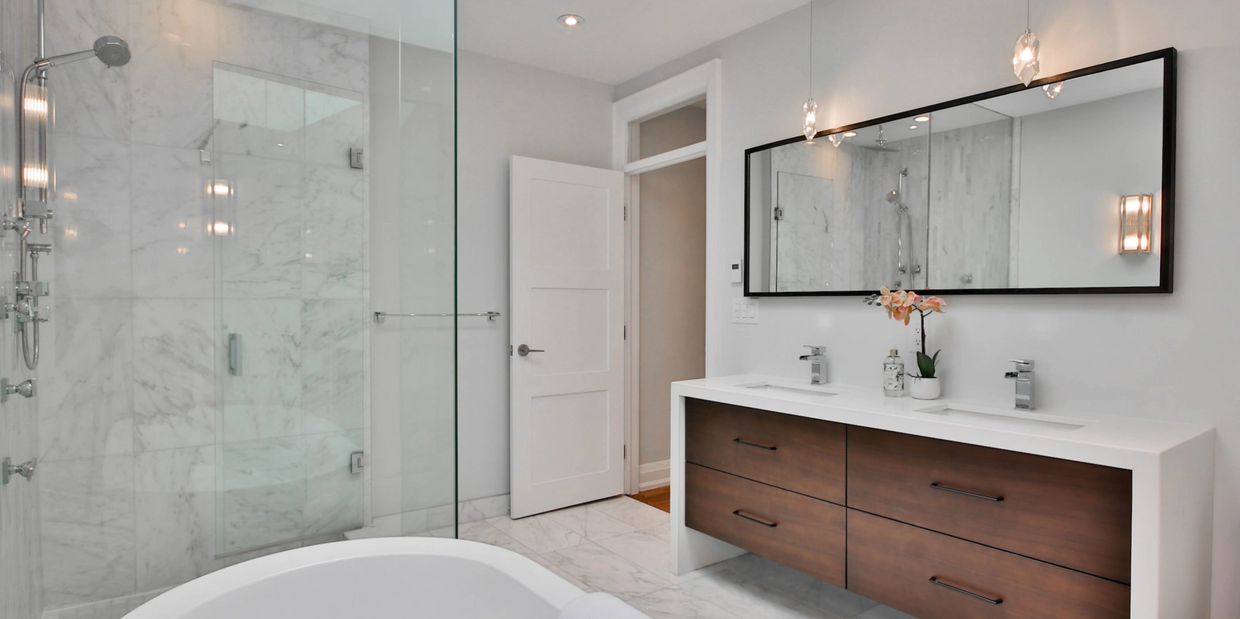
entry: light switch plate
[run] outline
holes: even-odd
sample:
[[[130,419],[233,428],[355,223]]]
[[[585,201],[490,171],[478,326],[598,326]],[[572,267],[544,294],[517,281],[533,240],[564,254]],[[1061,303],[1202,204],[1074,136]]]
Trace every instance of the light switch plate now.
[[[758,299],[750,298],[734,298],[732,307],[733,311],[732,322],[736,324],[759,324],[759,314]]]

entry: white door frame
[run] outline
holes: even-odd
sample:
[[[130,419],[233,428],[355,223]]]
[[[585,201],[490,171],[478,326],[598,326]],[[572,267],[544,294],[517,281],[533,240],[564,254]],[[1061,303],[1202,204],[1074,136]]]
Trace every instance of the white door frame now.
[[[626,172],[626,314],[627,336],[625,350],[626,377],[625,424],[627,455],[625,485],[627,494],[640,493],[640,432],[639,428],[640,350],[640,188],[639,175],[702,157],[706,158],[706,291],[706,375],[713,375],[710,351],[715,349],[718,336],[714,318],[716,311],[709,301],[712,282],[720,278],[718,256],[721,225],[720,202],[722,60],[716,59],[613,103],[613,168]],[[704,98],[706,103],[706,141],[644,159],[630,161],[639,151],[638,123]]]

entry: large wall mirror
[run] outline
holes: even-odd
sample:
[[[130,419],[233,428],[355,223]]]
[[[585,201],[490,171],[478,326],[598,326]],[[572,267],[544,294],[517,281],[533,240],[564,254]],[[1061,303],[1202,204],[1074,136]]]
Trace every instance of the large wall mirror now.
[[[798,137],[746,151],[746,296],[785,296],[867,294],[881,287],[960,294],[1170,292],[1172,287],[1175,115],[1175,49],[1168,49],[984,94],[820,133],[811,144]]]

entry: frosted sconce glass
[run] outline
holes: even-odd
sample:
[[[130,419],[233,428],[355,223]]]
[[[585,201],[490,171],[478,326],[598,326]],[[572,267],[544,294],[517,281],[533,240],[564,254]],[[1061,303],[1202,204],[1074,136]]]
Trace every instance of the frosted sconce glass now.
[[[1153,195],[1149,194],[1123,196],[1120,201],[1120,254],[1139,253],[1148,255],[1152,251],[1151,223]]]

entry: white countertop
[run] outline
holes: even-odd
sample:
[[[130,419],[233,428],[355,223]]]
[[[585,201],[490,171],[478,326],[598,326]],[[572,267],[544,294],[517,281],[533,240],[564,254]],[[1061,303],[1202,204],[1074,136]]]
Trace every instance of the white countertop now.
[[[973,405],[967,401],[944,398],[932,401],[885,397],[881,389],[832,384],[812,385],[807,381],[760,375],[738,375],[672,383],[672,397],[689,397],[829,421],[1122,468],[1133,469],[1190,440],[1213,431],[1209,426],[1107,415],[1053,408],[1022,411]]]

